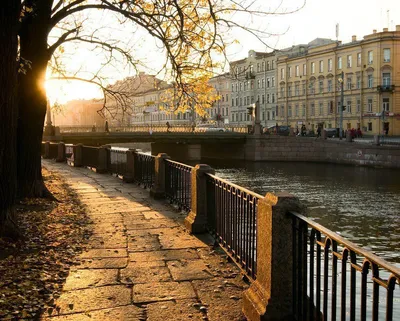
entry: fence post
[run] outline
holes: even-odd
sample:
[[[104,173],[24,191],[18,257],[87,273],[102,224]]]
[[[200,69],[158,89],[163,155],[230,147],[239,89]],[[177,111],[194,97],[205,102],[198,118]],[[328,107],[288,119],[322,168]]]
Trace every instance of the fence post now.
[[[151,189],[150,191],[150,195],[155,199],[161,199],[165,198],[165,160],[171,158],[165,153],[159,153],[155,158],[155,172],[154,185]]]
[[[244,292],[242,310],[247,319],[252,321],[259,320],[284,321],[294,320],[293,311],[294,311],[293,292],[293,234],[292,219],[287,215],[288,211],[300,211],[300,204],[298,198],[284,192],[275,194],[267,193],[266,196],[258,201],[257,224],[257,278],[251,285],[249,289]]]
[[[192,169],[191,176],[191,210],[187,217],[185,218],[184,223],[187,230],[191,233],[202,233],[206,231],[207,217],[207,211],[206,174],[215,174],[215,170],[208,165],[204,164],[198,164]]]
[[[46,143],[45,141],[44,152],[43,158],[45,159],[49,159],[50,157],[50,142],[47,141]]]
[[[73,166],[75,167],[79,167],[83,166],[82,151],[83,144],[77,144],[73,146],[74,152],[74,159]]]
[[[98,167],[96,168],[96,172],[99,173],[106,173],[108,170],[108,165],[109,161],[108,161],[110,153],[108,144],[104,146],[99,147],[99,151],[98,155],[99,155],[98,163]]]
[[[123,181],[129,183],[130,183],[134,181],[135,155],[135,149],[131,149],[126,151],[127,162],[126,167],[126,171],[123,176]]]
[[[58,144],[58,151],[57,155],[56,162],[64,162],[66,158],[65,147],[65,143],[61,142],[59,143]]]

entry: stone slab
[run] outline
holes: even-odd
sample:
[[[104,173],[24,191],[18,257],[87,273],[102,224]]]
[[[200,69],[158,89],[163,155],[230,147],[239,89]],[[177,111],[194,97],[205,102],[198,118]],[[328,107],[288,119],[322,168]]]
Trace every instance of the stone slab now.
[[[55,305],[59,308],[60,314],[69,314],[83,312],[91,310],[109,308],[131,304],[131,289],[123,285],[113,285],[111,286],[98,287],[90,289],[76,290],[65,292],[56,300]]]
[[[167,229],[164,233],[159,235],[160,242],[163,249],[176,249],[193,248],[197,248],[208,247],[208,245],[201,241],[197,238],[193,236],[188,234],[187,232],[180,228]]]
[[[92,259],[82,259],[80,264],[76,267],[79,269],[115,269],[124,268],[126,267],[128,263],[128,259],[126,258],[94,258]]]
[[[131,263],[133,261],[138,262],[145,262],[165,260],[167,261],[172,260],[185,260],[198,259],[199,257],[195,249],[184,249],[180,250],[164,250],[160,251],[142,252],[137,252],[129,253],[129,259]]]
[[[116,307],[118,308],[105,309],[94,311],[88,311],[84,313],[80,313],[68,315],[57,316],[49,318],[44,316],[41,320],[52,321],[141,321],[145,320],[145,310],[136,306],[132,305],[126,305],[128,306]]]
[[[213,277],[213,275],[210,271],[205,264],[203,260],[199,259],[195,260],[170,261],[166,263],[170,271],[174,281],[183,281],[201,279],[207,279]]]
[[[172,279],[168,268],[164,265],[160,265],[159,261],[154,261],[152,262],[147,262],[147,264],[143,264],[143,262],[139,264],[135,264],[135,262],[130,263],[125,269],[120,269],[120,279],[121,283],[131,284],[135,284],[155,282],[161,282],[172,281]]]
[[[82,259],[89,258],[123,258],[128,256],[127,251],[124,247],[119,249],[88,249],[81,253],[80,258],[84,258]]]
[[[147,321],[165,321],[169,320],[180,321],[186,321],[190,320],[197,321],[204,321],[206,314],[200,311],[201,304],[193,299],[187,299],[185,300],[167,301],[148,304],[146,309],[147,313]]]
[[[134,285],[133,290],[133,301],[136,303],[153,302],[157,301],[176,300],[182,299],[195,298],[196,295],[190,282],[162,282],[160,283],[150,283]]]
[[[175,222],[170,220],[164,219],[160,219],[156,220],[143,220],[139,222],[135,221],[131,221],[125,220],[126,228],[128,230],[134,230],[151,229],[166,228],[170,228],[178,226],[179,225]]]
[[[117,275],[118,277],[118,269],[108,269],[104,270],[100,269],[96,269],[94,270],[81,270],[71,271],[66,280],[63,290],[66,291],[100,286],[118,284]]]
[[[158,235],[150,234],[143,234],[139,235],[129,235],[128,238],[128,248],[129,252],[148,251],[156,251],[161,249],[161,245],[158,238]]]

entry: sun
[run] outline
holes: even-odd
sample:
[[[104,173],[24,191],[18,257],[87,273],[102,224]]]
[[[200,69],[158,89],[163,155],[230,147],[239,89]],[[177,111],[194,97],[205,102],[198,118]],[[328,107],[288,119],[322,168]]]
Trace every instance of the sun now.
[[[97,85],[76,81],[54,80],[46,80],[45,85],[47,96],[51,104],[58,103],[64,104],[69,101],[74,100],[83,99],[87,100],[96,99],[102,99],[102,92]]]

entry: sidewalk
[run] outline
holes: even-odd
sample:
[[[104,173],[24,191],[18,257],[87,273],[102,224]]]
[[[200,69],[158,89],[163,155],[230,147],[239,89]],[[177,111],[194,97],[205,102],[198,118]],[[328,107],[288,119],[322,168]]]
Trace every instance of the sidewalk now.
[[[241,298],[243,290],[248,287],[241,279],[239,271],[235,265],[227,262],[226,255],[218,248],[212,248],[213,239],[208,235],[203,235],[200,239],[187,233],[182,226],[185,215],[177,212],[164,201],[156,201],[150,198],[149,192],[134,184],[128,184],[117,178],[108,174],[98,174],[84,168],[75,168],[51,161],[42,160],[43,166],[64,176],[71,187],[75,190],[93,222],[93,234],[80,258],[80,263],[70,273],[63,288],[63,293],[56,301],[56,308],[51,315],[43,315],[42,320],[67,321],[79,321],[94,320],[99,321],[142,320],[153,321],[208,320],[212,321],[223,320],[235,321],[244,319],[241,312]]]

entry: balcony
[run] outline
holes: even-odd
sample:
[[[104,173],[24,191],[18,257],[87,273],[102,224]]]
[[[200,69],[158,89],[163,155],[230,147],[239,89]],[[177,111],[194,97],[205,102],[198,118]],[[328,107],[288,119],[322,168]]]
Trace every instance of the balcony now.
[[[393,92],[395,88],[395,85],[381,85],[377,86],[377,88],[378,92],[382,93],[383,92]]]
[[[255,74],[256,73],[252,72],[249,71],[245,73],[245,78],[248,79],[255,79]]]

